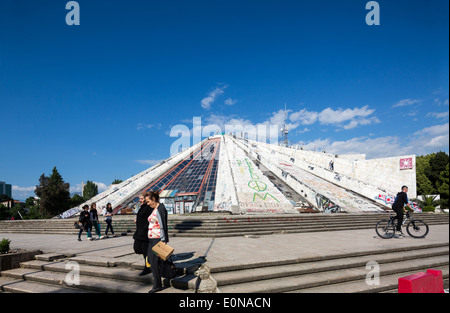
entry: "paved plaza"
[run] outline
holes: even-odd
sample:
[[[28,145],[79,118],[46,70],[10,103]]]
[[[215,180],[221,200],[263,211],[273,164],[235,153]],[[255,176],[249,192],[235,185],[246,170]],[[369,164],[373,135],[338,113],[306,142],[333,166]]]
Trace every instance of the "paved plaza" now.
[[[381,251],[394,248],[400,249],[435,244],[449,243],[449,224],[443,225],[430,225],[430,234],[424,239],[415,239],[408,236],[386,240],[378,237],[373,229],[353,230],[290,234],[282,234],[263,236],[249,236],[218,238],[205,238],[171,237],[169,244],[175,248],[175,255],[191,254],[193,259],[206,260],[208,265],[213,267],[222,266],[237,266],[241,264],[248,264],[266,262],[277,262],[285,260],[312,258],[325,256],[368,251]],[[71,235],[41,234],[0,233],[0,238],[7,238],[11,240],[11,249],[37,249],[45,253],[59,253],[69,255],[109,258],[138,262],[142,260],[142,256],[134,254],[132,236],[126,236],[90,241],[83,235],[81,242],[77,241],[77,236]]]

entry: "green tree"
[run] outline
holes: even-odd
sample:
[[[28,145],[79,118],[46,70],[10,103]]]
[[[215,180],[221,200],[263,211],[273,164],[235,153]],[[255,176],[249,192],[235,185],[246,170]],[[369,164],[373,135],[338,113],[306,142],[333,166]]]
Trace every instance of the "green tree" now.
[[[430,166],[426,171],[425,173],[437,191],[437,183],[439,180],[442,171],[445,171],[447,164],[449,164],[449,155],[444,152],[440,152],[431,154],[431,156],[429,160],[429,164]]]
[[[40,185],[36,186],[35,193],[40,199],[39,203],[40,213],[43,216],[48,217],[52,217],[57,215],[69,209],[70,207],[70,185],[67,183],[65,183],[61,176],[55,167],[54,167],[51,175],[48,177],[42,174],[39,180],[39,184]]]
[[[85,202],[84,198],[77,194],[74,194],[70,200],[70,207],[72,208],[76,207]]]
[[[94,183],[93,182],[88,180],[84,186],[83,191],[83,197],[84,201],[87,201],[98,194],[98,186]]]
[[[441,152],[429,154],[424,156],[418,156],[416,159],[416,170],[417,192],[418,195],[427,195],[440,194],[440,206],[444,209],[449,209],[449,156],[446,152]]]
[[[18,203],[10,209],[10,216],[14,218],[15,219],[23,219],[23,218],[26,214],[24,209],[22,205]]]
[[[28,197],[25,201],[25,207],[30,208],[35,206],[35,198],[33,197]]]
[[[38,207],[37,205],[30,208],[29,209],[26,215],[25,217],[24,215],[24,219],[40,219],[44,218],[41,214],[39,209],[39,205]]]
[[[436,186],[437,184],[438,191],[440,195],[441,201],[440,199],[440,204],[442,209],[448,209],[449,207],[449,164],[447,163],[445,170],[441,172],[438,180]]]
[[[430,160],[432,155],[427,155],[425,156],[418,156],[416,159],[416,170],[417,192],[418,195],[426,195],[435,194],[436,190],[426,174],[431,171]]]
[[[0,220],[5,220],[10,218],[10,215],[9,210],[5,205],[1,204],[0,205]]]
[[[113,186],[115,184],[119,184],[123,182],[121,179],[116,179],[112,182]]]
[[[437,192],[436,191],[431,182],[425,174],[421,173],[416,175],[417,187],[417,194],[420,195],[427,195],[434,194]]]

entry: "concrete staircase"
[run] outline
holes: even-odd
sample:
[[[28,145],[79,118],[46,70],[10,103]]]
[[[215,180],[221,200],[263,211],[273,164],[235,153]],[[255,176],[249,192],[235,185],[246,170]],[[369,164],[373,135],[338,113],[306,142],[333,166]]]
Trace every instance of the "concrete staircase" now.
[[[285,233],[294,233],[328,231],[363,229],[374,228],[378,221],[388,217],[389,213],[378,213],[374,214],[303,214],[255,215],[225,215],[221,214],[191,215],[170,215],[168,223],[170,235],[178,237],[205,237],[210,238],[252,235],[265,235]],[[0,221],[0,233],[33,233],[66,234],[76,235],[78,231],[72,227],[76,219],[58,220],[52,219],[50,220],[34,220]],[[131,235],[135,232],[134,216],[118,216],[112,221],[116,235]],[[449,214],[420,213],[413,216],[417,219],[422,219],[430,225],[449,224]],[[106,223],[101,223],[102,234],[104,234]]]
[[[215,264],[191,265],[188,260],[174,260],[182,275],[170,280],[164,280],[165,288],[162,293],[183,293],[206,292],[229,293],[349,293],[372,292],[396,292],[399,278],[431,268],[442,270],[444,279],[444,288],[448,288],[449,272],[449,243],[435,243],[376,250],[361,251],[279,261],[265,261],[249,264]],[[138,276],[142,268],[141,262],[115,262],[112,258],[88,256],[77,256],[71,257],[55,254],[42,254],[36,256],[35,260],[21,263],[21,267],[0,273],[0,292],[17,293],[147,293],[153,282],[152,275]],[[366,278],[371,268],[368,262],[378,262],[380,271],[379,284],[366,284]],[[79,264],[79,284],[70,286],[73,261]]]
[[[258,238],[259,236],[244,238],[234,237],[207,239],[176,238],[173,242],[190,246],[177,255],[175,262],[183,273],[174,279],[165,281],[167,288],[163,292],[170,293],[215,292],[222,293],[317,293],[396,292],[398,278],[433,268],[443,271],[444,287],[448,288],[449,264],[448,220],[446,224],[432,227],[427,239],[414,239],[410,238],[386,240],[376,237],[375,231],[364,229],[351,231],[325,232],[314,234],[290,234]],[[152,275],[138,277],[142,267],[142,259],[123,246],[114,244],[110,246],[97,247],[102,253],[92,249],[37,255],[35,260],[21,263],[21,268],[0,272],[0,292],[43,292],[62,293],[69,292],[146,293],[152,286]],[[330,231],[339,228],[330,221],[325,222],[322,215],[308,215],[308,224],[302,225],[302,221],[283,216],[284,220],[263,220],[255,223],[283,225],[306,229],[306,225],[319,223],[312,218],[318,218],[321,225],[328,225]],[[228,216],[226,220],[222,218],[220,222],[225,230],[240,224],[243,229],[254,222],[243,217]],[[67,282],[66,277],[73,269],[70,262],[77,262],[80,266],[80,285],[71,286]],[[380,284],[366,284],[366,277],[372,269],[369,262],[376,262],[380,270]],[[343,215],[332,215],[332,219],[347,216],[342,224],[357,224],[348,217],[356,219],[356,216]],[[358,234],[367,239],[352,241]],[[208,219],[210,223],[219,223],[216,217]],[[268,245],[267,238],[277,240]],[[292,245],[293,240],[299,240],[299,245]],[[235,247],[235,253],[228,253]],[[107,239],[98,243],[108,243]],[[197,244],[199,249],[193,249]]]
[[[53,257],[53,255],[43,254],[36,256],[35,260],[20,263],[22,267],[1,272],[0,281],[0,292],[41,293],[84,293],[89,292],[112,293],[146,293],[153,287],[153,275],[138,276],[142,269],[142,261],[138,264],[130,263],[116,263],[110,259],[98,257],[73,257],[69,258],[62,256]],[[182,267],[186,264],[182,262],[174,262],[182,274],[171,280],[163,279],[164,288],[163,293],[193,293],[201,287],[197,277],[194,273],[198,266]],[[72,274],[74,269],[73,262],[79,263],[79,284],[71,284],[74,282]]]
[[[217,283],[217,292],[228,293],[346,293],[373,292],[396,292],[399,278],[431,268],[442,270],[445,283],[448,289],[449,269],[449,247],[447,242],[446,244],[433,244],[417,247],[392,248],[382,251],[361,251],[338,255],[330,255],[318,258],[289,260],[282,262],[266,262],[259,264],[242,264],[238,266],[213,266],[209,268],[210,274]],[[366,277],[372,268],[367,266],[370,261],[378,262],[380,271],[380,284],[371,285],[366,283]]]

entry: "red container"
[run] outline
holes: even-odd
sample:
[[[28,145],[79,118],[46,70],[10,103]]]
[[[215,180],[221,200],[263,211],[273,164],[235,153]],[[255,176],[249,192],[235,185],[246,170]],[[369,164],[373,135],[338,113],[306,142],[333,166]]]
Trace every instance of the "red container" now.
[[[444,293],[442,272],[440,270],[428,269],[426,273],[421,272],[419,273],[400,278],[399,277],[398,284],[398,293]]]

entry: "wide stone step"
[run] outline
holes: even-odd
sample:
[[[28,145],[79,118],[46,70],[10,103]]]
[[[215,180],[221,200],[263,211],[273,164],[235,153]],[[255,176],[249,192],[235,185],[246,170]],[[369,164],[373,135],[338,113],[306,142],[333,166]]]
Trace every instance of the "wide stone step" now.
[[[22,279],[17,279],[5,277],[0,277],[0,291],[12,293],[85,293],[89,291],[62,286],[49,284],[38,283],[40,282],[27,281]]]
[[[250,228],[239,227],[234,229],[224,228],[220,228],[207,230],[201,229],[179,230],[170,230],[169,233],[171,236],[182,237],[231,237],[249,235],[262,235],[286,233],[320,232],[321,231],[333,231],[357,229],[367,229],[374,228],[374,224],[353,224],[349,225],[320,225],[305,227],[280,227],[273,229],[265,227],[257,228]],[[0,231],[6,233],[53,234],[59,234],[72,235],[76,236],[79,232],[76,230],[56,230],[29,229],[21,231],[11,230],[2,230]],[[127,235],[132,236],[134,231],[126,229],[115,229],[115,235]],[[431,223],[428,225],[439,225],[448,224],[448,223]],[[104,231],[102,229],[102,235],[104,235]],[[87,234],[83,231],[83,235]]]
[[[209,225],[218,226],[222,224],[228,224],[234,222],[242,224],[249,223],[255,223],[262,222],[268,224],[276,224],[280,222],[287,223],[293,222],[344,221],[376,221],[385,218],[393,214],[314,214],[312,215],[295,215],[281,216],[279,215],[274,217],[270,216],[232,216],[208,218],[204,216],[197,219],[193,218],[179,218],[171,219],[169,216],[169,225],[177,225],[177,227],[192,226],[205,226]],[[75,219],[71,220],[30,220],[8,221],[0,221],[0,229],[5,229],[10,227],[21,228],[34,227],[34,226],[47,228],[72,227]],[[438,214],[423,213],[419,214],[415,214],[413,218],[422,219],[426,221],[439,221],[448,222],[449,218],[448,214]],[[135,227],[134,219],[122,219],[113,222],[113,227],[119,227],[123,226],[130,227]],[[103,226],[106,224],[102,221],[100,221]]]
[[[388,252],[383,254],[359,256],[360,257],[346,257],[338,259],[333,259],[309,262],[303,262],[278,266],[274,265],[261,267],[252,269],[240,270],[229,272],[224,272],[213,274],[218,286],[222,286],[274,278],[278,278],[320,272],[336,270],[355,267],[365,267],[368,262],[375,261],[381,264],[405,260],[438,256],[448,256],[449,251],[448,247],[440,247],[436,248],[398,252]]]
[[[286,292],[334,284],[361,280],[365,281],[368,271],[365,267],[350,268],[327,271],[279,278],[275,278],[256,281],[230,285],[224,286],[219,288],[220,292],[227,293],[271,293]],[[437,256],[424,259],[417,259],[395,262],[386,263],[382,265],[382,271],[383,275],[392,275],[397,273],[401,273],[413,271],[422,271],[428,268],[435,268],[443,266],[448,266],[449,262],[448,254],[447,256]]]
[[[368,285],[365,280],[354,281],[345,283],[331,284],[323,286],[308,288],[292,291],[289,293],[368,293],[391,292],[396,292],[398,289],[398,279],[407,276],[421,272],[418,270],[409,271],[394,273],[396,274],[386,275],[380,272],[380,283],[378,284]],[[444,281],[449,279],[449,266],[439,266],[435,269],[442,271]],[[428,267],[423,269],[424,273]]]
[[[335,230],[357,229],[372,228],[379,220],[388,218],[391,214],[381,213],[379,214],[322,214],[300,215],[278,215],[274,216],[260,215],[244,216],[240,215],[234,216],[210,216],[206,215],[201,217],[169,217],[169,232],[172,236],[185,237],[230,237],[246,235],[262,235],[278,233],[292,233]],[[79,231],[73,227],[74,220],[23,220],[18,221],[0,221],[0,232],[11,233],[9,232],[60,234],[76,235]],[[112,223],[116,234],[132,234],[135,230],[134,217],[118,219]],[[417,219],[421,219],[432,225],[449,224],[449,214],[437,214],[423,213],[413,215]],[[103,235],[105,230],[105,223],[101,222],[101,229]]]
[[[369,229],[373,228],[375,233],[374,225],[351,225],[336,227],[328,227],[321,225],[309,228],[305,228],[285,229],[281,228],[277,229],[260,230],[242,229],[240,231],[220,230],[211,233],[205,232],[181,232],[173,233],[169,232],[172,236],[177,237],[230,237],[250,235],[260,235],[283,234],[311,232],[335,231],[350,230],[365,229]]]
[[[226,261],[222,262],[218,261],[208,264],[208,271],[214,275],[221,272],[229,272],[233,271],[258,268],[262,267],[279,266],[310,262],[318,262],[322,261],[365,256],[370,255],[374,256],[387,253],[392,253],[392,254],[417,250],[419,254],[421,251],[425,251],[427,249],[444,248],[448,250],[449,244],[448,242],[442,242],[440,243],[427,243],[404,245],[397,247],[386,248],[381,246],[376,249],[350,251],[343,253],[336,252],[338,253],[312,255],[307,257],[300,257],[288,259],[278,258],[274,260],[265,260],[249,262],[242,262],[238,260],[234,261]]]
[[[147,275],[143,277],[144,281],[134,281],[129,279],[133,276],[131,273],[126,273],[126,270],[120,268],[115,274],[109,273],[105,273],[111,275],[115,278],[100,276],[106,274],[103,272],[94,276],[88,276],[92,274],[89,269],[85,271],[80,268],[80,275],[79,284],[70,286],[70,287],[89,291],[109,293],[146,293],[152,288],[151,277],[153,275]],[[31,268],[20,268],[1,272],[2,277],[6,277],[14,279],[22,279],[26,281],[68,287],[66,280],[67,273],[63,272],[48,270],[39,270]],[[191,293],[195,290],[184,290],[168,287],[163,291],[172,293],[176,292]],[[139,272],[135,270],[133,274],[137,276]],[[128,278],[125,282],[121,279]]]
[[[225,226],[216,226],[191,228],[189,227],[169,227],[169,231],[176,233],[177,232],[185,232],[189,231],[193,232],[198,231],[222,231],[245,230],[274,229],[286,229],[284,230],[295,229],[322,228],[345,227],[360,226],[371,227],[375,228],[375,226],[378,221],[374,222],[354,222],[350,223],[348,222],[337,222],[333,223],[329,222],[313,223],[280,224],[276,225],[258,224],[253,224],[245,225],[236,223]],[[437,223],[429,224],[434,225],[439,224]],[[440,224],[446,224],[445,222]]]

